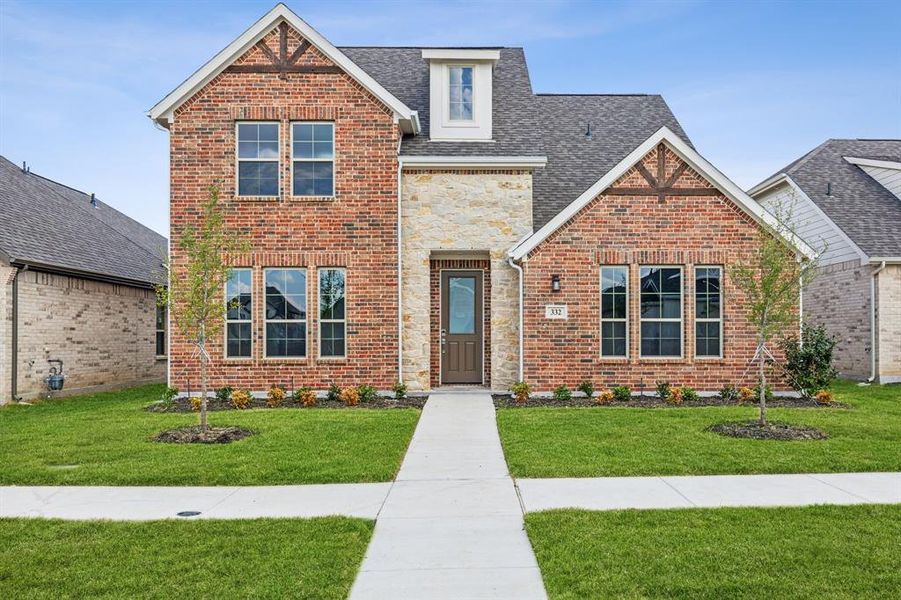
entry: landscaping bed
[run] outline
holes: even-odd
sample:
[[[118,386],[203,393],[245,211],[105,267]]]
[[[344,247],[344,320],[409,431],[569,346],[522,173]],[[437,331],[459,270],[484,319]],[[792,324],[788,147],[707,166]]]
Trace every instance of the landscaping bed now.
[[[518,403],[511,394],[493,394],[492,396],[496,408],[524,408],[547,407],[559,408],[576,407],[580,408],[591,407],[604,408],[615,407],[638,408],[681,408],[723,406],[740,406],[735,400],[725,399],[718,395],[712,396],[702,396],[694,401],[684,401],[679,405],[667,403],[656,395],[633,396],[629,401],[621,401],[615,400],[606,404],[598,404],[595,397],[590,399],[583,395],[573,395],[569,400],[562,400],[549,396],[533,396],[523,403]],[[795,397],[783,397],[779,396],[767,401],[767,407],[780,408],[850,408],[847,404],[836,402],[829,404],[820,404],[813,400]],[[741,406],[756,407],[756,401],[742,403]]]
[[[188,443],[223,444],[241,440],[254,434],[252,431],[238,427],[211,427],[204,429],[198,426],[173,429],[164,431],[153,437],[154,441],[165,443]]]
[[[380,396],[371,401],[362,401],[358,404],[350,406],[341,401],[324,399],[318,399],[314,406],[305,406],[302,402],[291,399],[290,396],[277,406],[270,406],[266,398],[252,398],[247,408],[237,409],[229,400],[224,400],[210,396],[207,401],[207,411],[229,411],[253,409],[334,409],[358,409],[362,410],[373,409],[421,409],[427,400],[427,396],[409,396],[400,400],[387,396]],[[189,397],[179,397],[168,403],[157,401],[147,406],[146,410],[150,412],[167,413],[184,413],[197,412]]]
[[[772,422],[765,426],[761,426],[758,421],[749,421],[745,422],[731,422],[714,424],[706,429],[723,436],[748,439],[790,441],[815,440],[823,440],[828,438],[827,434],[817,428],[789,424]]]

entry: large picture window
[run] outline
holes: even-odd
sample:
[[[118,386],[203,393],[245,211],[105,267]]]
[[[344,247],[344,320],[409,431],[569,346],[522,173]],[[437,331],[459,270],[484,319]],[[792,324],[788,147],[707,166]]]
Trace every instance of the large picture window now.
[[[722,357],[722,272],[720,267],[696,267],[695,272],[695,353],[697,357]]]
[[[301,268],[265,269],[265,287],[266,309],[265,336],[266,357],[306,358],[307,318],[307,281],[306,270]]]
[[[650,267],[640,267],[640,349],[642,357],[680,357],[682,353],[682,270],[677,267]]]
[[[279,196],[279,123],[260,123],[238,122],[237,127],[237,156],[238,196]]]
[[[330,123],[292,123],[292,176],[293,196],[334,196],[334,125]]]
[[[233,358],[251,358],[252,340],[252,269],[233,269],[226,284],[225,296],[226,304],[226,357]]]
[[[624,266],[601,267],[601,357],[628,357],[628,268]]]
[[[324,268],[319,271],[319,301],[320,357],[344,357],[346,353],[346,317],[345,294],[345,270],[338,268]]]

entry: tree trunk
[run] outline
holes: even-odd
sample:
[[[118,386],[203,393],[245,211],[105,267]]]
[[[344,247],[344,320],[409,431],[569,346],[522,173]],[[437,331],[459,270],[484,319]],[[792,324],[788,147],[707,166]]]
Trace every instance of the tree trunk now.
[[[201,392],[200,419],[200,426],[202,431],[208,430],[207,409],[207,355],[205,347],[205,333],[202,326],[199,341],[201,363],[200,368]]]
[[[765,340],[761,338],[759,349],[759,424],[762,428],[767,426],[766,409],[766,390],[765,367]]]

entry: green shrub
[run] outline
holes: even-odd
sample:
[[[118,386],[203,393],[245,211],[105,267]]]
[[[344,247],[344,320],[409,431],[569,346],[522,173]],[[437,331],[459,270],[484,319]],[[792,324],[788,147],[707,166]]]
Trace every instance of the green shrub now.
[[[593,383],[588,380],[584,380],[578,385],[578,390],[585,394],[589,399],[594,396],[595,388]]]
[[[623,402],[627,402],[631,400],[631,389],[627,386],[617,386],[612,389],[613,396],[616,401]]]
[[[227,402],[230,400],[233,389],[231,386],[224,386],[216,389],[215,395],[218,400],[222,402]]]
[[[697,402],[699,399],[699,395],[697,391],[693,388],[688,386],[681,387],[683,400],[686,402]]]
[[[767,384],[765,387],[764,392],[765,401],[768,402],[772,401],[774,396],[770,385]],[[759,401],[760,393],[760,382],[753,389],[753,401]]]
[[[175,400],[179,393],[179,390],[176,388],[168,385],[161,395],[160,400],[161,404],[167,409],[174,407]]]
[[[394,393],[395,400],[401,400],[405,398],[407,393],[407,385],[399,381],[396,381],[393,386],[392,389]]]
[[[341,388],[335,383],[331,383],[327,391],[326,395],[326,399],[330,402],[336,402],[340,401]]]
[[[719,393],[720,397],[725,401],[730,402],[735,402],[739,397],[739,393],[735,386],[731,384],[725,384],[721,389]]]
[[[569,402],[572,398],[572,393],[570,389],[565,385],[560,385],[553,390],[553,396],[554,400],[561,402]]]
[[[526,402],[529,399],[531,391],[531,387],[523,381],[518,381],[511,386],[511,391],[516,401],[521,404]]]
[[[663,401],[667,401],[670,397],[672,388],[668,381],[657,381],[656,384],[656,393],[659,398]]]
[[[780,347],[786,358],[781,367],[788,383],[805,398],[810,399],[820,390],[828,389],[837,375],[836,369],[832,366],[833,352],[837,342],[834,337],[830,336],[823,325],[812,326],[805,323],[803,327],[803,346],[797,338],[788,337],[780,342]]]
[[[378,398],[378,394],[377,390],[373,387],[369,385],[364,384],[357,387],[357,389],[360,403],[371,403],[375,402]]]

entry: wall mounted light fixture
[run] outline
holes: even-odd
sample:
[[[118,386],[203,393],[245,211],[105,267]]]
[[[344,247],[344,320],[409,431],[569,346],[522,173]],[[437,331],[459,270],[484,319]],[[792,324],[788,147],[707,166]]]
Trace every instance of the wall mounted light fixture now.
[[[552,292],[559,292],[561,288],[560,281],[560,275],[554,274],[551,279],[551,288]]]

